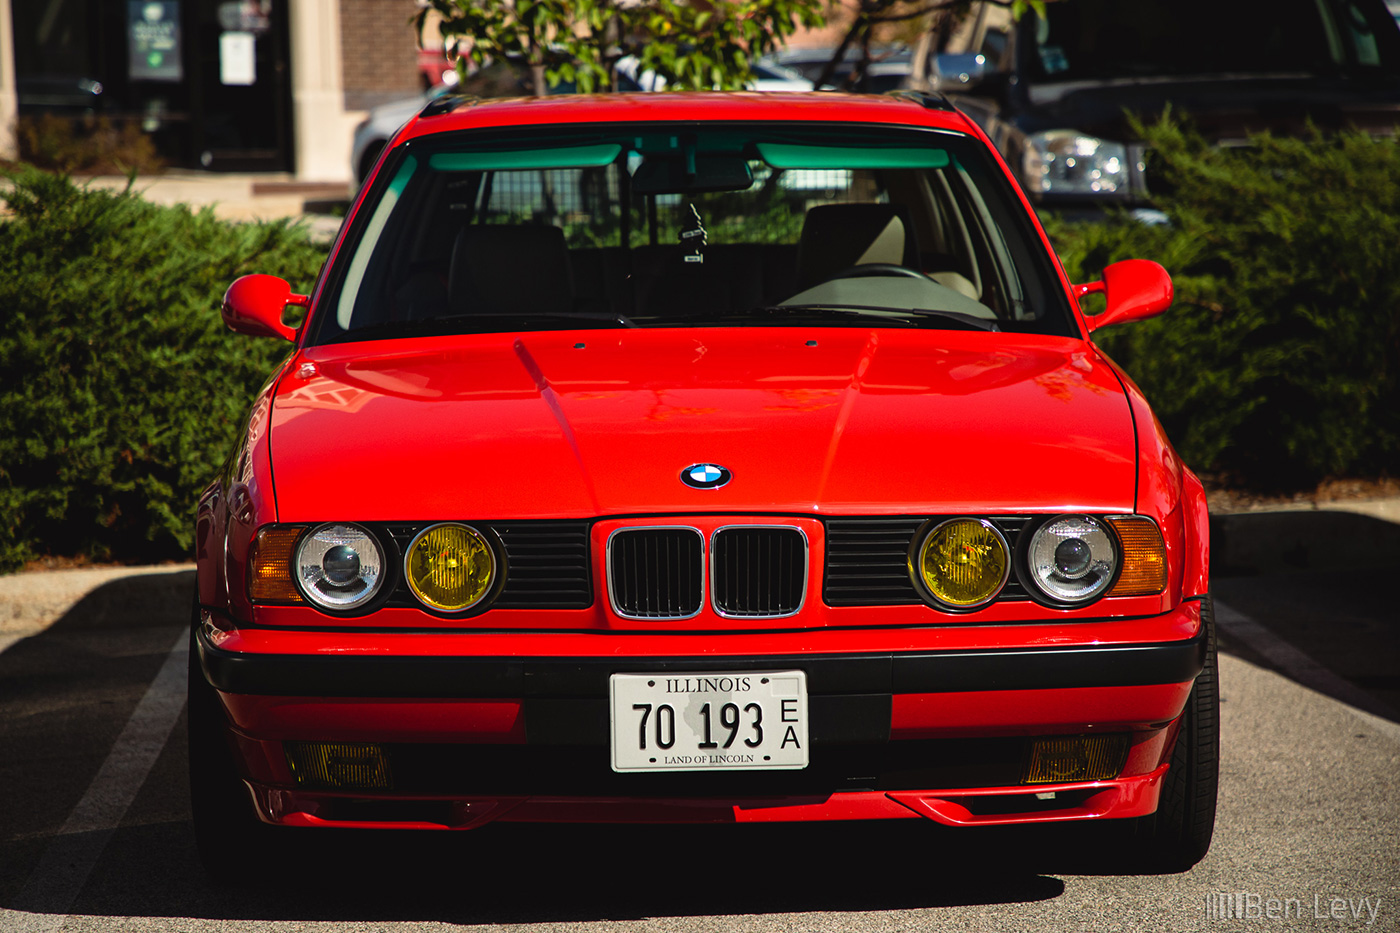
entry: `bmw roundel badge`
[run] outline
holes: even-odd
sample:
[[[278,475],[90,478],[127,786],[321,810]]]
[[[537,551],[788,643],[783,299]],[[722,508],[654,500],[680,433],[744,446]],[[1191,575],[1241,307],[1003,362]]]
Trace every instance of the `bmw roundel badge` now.
[[[681,471],[680,478],[684,484],[696,489],[715,489],[725,485],[732,479],[732,474],[727,468],[711,463],[698,463],[686,467]]]

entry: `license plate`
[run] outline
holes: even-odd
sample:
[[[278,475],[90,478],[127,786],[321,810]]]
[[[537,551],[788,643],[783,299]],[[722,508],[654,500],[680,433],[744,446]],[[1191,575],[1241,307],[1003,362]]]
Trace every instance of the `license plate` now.
[[[613,674],[610,679],[612,768],[616,771],[677,771],[801,769],[809,764],[807,688],[804,671]]]

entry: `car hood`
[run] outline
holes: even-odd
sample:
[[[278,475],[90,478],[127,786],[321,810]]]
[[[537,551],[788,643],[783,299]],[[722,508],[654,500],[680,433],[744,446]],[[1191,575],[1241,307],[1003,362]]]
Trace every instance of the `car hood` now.
[[[1196,75],[1192,76],[1034,84],[1027,89],[1032,107],[1017,120],[1024,132],[1066,128],[1124,141],[1136,138],[1129,125],[1128,112],[1153,121],[1169,104],[1175,113],[1189,112],[1194,125],[1210,140],[1242,140],[1253,134],[1266,131],[1291,136],[1305,135],[1309,121],[1323,129],[1334,131],[1353,126],[1371,132],[1392,132],[1400,111],[1400,80],[1384,76],[1369,80],[1339,76],[1276,76]]]
[[[717,328],[551,332],[354,343],[309,348],[293,361],[276,390],[269,441],[280,521],[553,518],[642,513],[735,512],[860,514],[1009,513],[1031,509],[1126,511],[1135,504],[1135,433],[1124,391],[1111,369],[1083,342],[1070,339],[953,331]],[[680,479],[683,468],[704,461],[732,470],[732,481],[720,489],[689,489]]]

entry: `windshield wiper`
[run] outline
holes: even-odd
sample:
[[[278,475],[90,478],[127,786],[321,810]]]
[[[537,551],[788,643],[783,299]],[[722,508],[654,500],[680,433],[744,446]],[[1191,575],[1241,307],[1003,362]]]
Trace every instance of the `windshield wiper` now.
[[[959,312],[937,309],[913,308],[899,308],[864,305],[836,304],[810,304],[794,305],[782,304],[753,309],[761,313],[802,312],[833,312],[851,315],[909,322],[911,318],[937,317],[968,328],[994,332],[1000,330],[997,322]]]

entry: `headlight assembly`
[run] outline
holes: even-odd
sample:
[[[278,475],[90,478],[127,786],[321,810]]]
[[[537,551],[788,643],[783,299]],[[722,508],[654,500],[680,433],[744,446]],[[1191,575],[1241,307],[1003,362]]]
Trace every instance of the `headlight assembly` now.
[[[465,612],[477,606],[495,590],[500,576],[494,551],[483,535],[471,526],[453,523],[445,523],[428,527],[418,534],[408,548],[405,557],[405,576],[412,592],[425,605],[434,610],[451,613]]]
[[[1056,518],[1044,524],[1033,534],[1026,555],[1028,583],[1044,597],[1056,603],[1077,604],[1092,600],[1103,594],[1113,582],[1121,561],[1116,540],[1106,525],[1098,519],[1088,515],[1069,515]]]
[[[940,523],[919,539],[911,555],[911,575],[924,592],[944,607],[956,609],[974,609],[991,602],[1002,589],[1008,577],[1010,564],[1008,548],[1002,535],[991,523],[981,519],[961,518]]]
[[[301,541],[297,548],[294,563],[297,585],[303,596],[316,606],[335,611],[343,611],[361,608],[374,599],[383,585],[385,565],[383,550],[374,537],[361,527],[349,524],[327,523],[312,529]]]
[[[1128,191],[1129,165],[1125,144],[1106,140],[1069,130],[1052,130],[1028,135],[1023,159],[1023,176],[1028,190],[1056,194],[1109,195]]]

